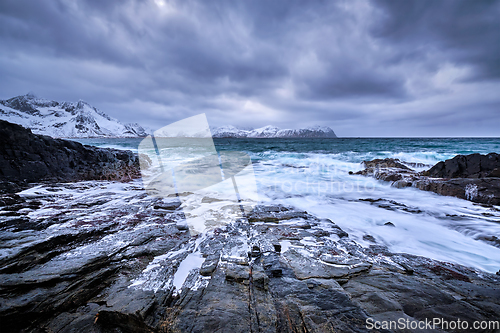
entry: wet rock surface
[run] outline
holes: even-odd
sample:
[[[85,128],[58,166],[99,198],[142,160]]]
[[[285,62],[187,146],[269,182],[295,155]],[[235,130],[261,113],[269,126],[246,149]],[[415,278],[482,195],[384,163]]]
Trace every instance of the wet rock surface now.
[[[373,332],[364,326],[368,317],[377,320],[423,320],[436,317],[451,320],[497,320],[500,309],[500,276],[477,271],[461,266],[405,254],[392,253],[376,243],[362,248],[331,220],[321,219],[288,206],[274,205],[257,206],[247,217],[197,236],[191,236],[188,230],[176,227],[184,217],[178,198],[159,199],[147,196],[137,180],[130,183],[88,181],[70,184],[40,185],[17,194],[5,195],[0,199],[0,313],[2,332]]]
[[[486,155],[475,154],[467,155],[459,155],[451,159],[438,163],[427,171],[417,172],[407,166],[407,163],[392,158],[364,161],[365,169],[356,173],[362,175],[372,176],[378,179],[392,182],[392,186],[400,188],[409,187],[415,187],[422,190],[434,192],[443,195],[456,197],[479,203],[491,205],[500,205],[500,155],[493,153]]]
[[[19,125],[0,120],[0,193],[14,193],[25,187],[30,183],[44,181],[61,181],[65,182],[87,180],[116,180],[127,181],[140,176],[139,157],[130,151],[111,149],[105,149],[88,146],[72,141],[52,138],[47,136],[33,134],[30,130]]]

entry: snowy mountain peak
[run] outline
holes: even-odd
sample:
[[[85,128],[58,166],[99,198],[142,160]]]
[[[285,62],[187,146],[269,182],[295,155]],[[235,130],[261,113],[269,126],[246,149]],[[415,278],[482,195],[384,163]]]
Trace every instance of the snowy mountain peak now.
[[[48,135],[54,137],[81,138],[90,137],[142,137],[147,135],[146,131],[139,124],[124,124],[100,111],[85,101],[81,100],[75,103],[71,102],[60,102],[43,99],[36,97],[32,92],[28,94],[11,98],[6,100],[0,100],[0,119],[19,124],[31,129],[34,133]]]

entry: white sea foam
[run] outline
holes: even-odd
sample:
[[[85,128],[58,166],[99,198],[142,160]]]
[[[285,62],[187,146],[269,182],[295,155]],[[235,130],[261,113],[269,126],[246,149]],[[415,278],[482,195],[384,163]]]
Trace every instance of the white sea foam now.
[[[486,208],[458,198],[442,196],[412,188],[398,189],[390,186],[389,182],[377,181],[370,177],[349,175],[348,171],[356,171],[363,168],[357,161],[371,158],[370,154],[359,154],[349,162],[338,160],[339,156],[332,154],[309,154],[269,153],[273,159],[263,161],[255,166],[259,189],[265,201],[275,203],[290,204],[322,218],[329,218],[350,234],[357,242],[367,246],[371,244],[362,237],[368,234],[373,236],[377,242],[388,246],[390,250],[424,256],[435,259],[457,263],[495,273],[500,267],[500,249],[480,239],[500,233],[499,212],[493,208]],[[407,162],[432,164],[452,154],[392,154],[388,152],[378,158],[395,157]],[[385,208],[359,199],[384,199],[386,203]],[[383,225],[391,221],[396,227]],[[472,188],[468,190],[471,197],[475,194]],[[288,248],[287,243],[281,246]]]
[[[431,165],[462,153],[499,151],[498,143],[485,143],[473,141],[448,148],[444,146],[450,142],[438,140],[432,143],[435,149],[423,149],[392,147],[387,143],[387,149],[358,149],[355,145],[349,150],[333,152],[328,150],[323,152],[264,150],[260,148],[250,153],[257,182],[260,200],[273,204],[280,203],[293,205],[319,217],[331,219],[362,245],[368,246],[372,243],[362,238],[367,234],[372,235],[378,243],[387,245],[391,251],[408,253],[461,264],[495,273],[500,267],[500,249],[484,240],[500,234],[500,208],[482,207],[465,200],[442,196],[412,188],[399,189],[391,187],[389,183],[362,176],[349,174],[363,169],[362,161],[377,158],[397,158],[404,162]],[[186,152],[179,153],[173,148],[166,148],[168,152],[168,160],[163,160],[164,166],[179,164]],[[193,159],[204,156],[201,149],[192,146],[190,153]],[[284,241],[280,243],[284,252],[294,246]],[[200,260],[193,253],[193,265],[197,266]],[[469,198],[477,194],[471,187],[468,192]],[[34,188],[23,193],[27,195],[40,189]],[[376,202],[364,201],[359,199],[383,199]],[[179,284],[185,274],[187,268],[175,283]],[[150,155],[153,160],[157,157],[153,150]],[[427,166],[418,166],[417,170],[427,169]],[[75,192],[70,195],[88,195]],[[390,221],[395,227],[387,226]],[[69,194],[62,191],[61,195]]]

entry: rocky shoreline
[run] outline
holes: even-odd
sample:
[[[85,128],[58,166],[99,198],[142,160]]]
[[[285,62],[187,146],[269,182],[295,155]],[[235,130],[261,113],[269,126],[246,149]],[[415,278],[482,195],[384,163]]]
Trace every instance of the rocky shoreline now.
[[[70,182],[88,180],[111,180],[126,181],[140,177],[139,157],[130,151],[111,149],[102,149],[67,140],[53,138],[46,136],[33,134],[30,130],[19,125],[0,120],[0,192],[12,192],[26,187],[28,183],[41,182]]]
[[[181,223],[183,215],[177,198],[161,199],[148,197],[137,181],[122,183],[104,181],[41,185],[17,194],[3,195],[1,205],[0,314],[3,332],[329,332],[368,332],[365,325],[368,317],[377,320],[422,320],[436,318],[451,320],[497,320],[500,307],[500,276],[408,254],[391,253],[382,245],[361,247],[332,221],[318,218],[290,207],[276,205],[258,206],[247,218],[193,238]]]
[[[478,203],[489,205],[500,205],[500,155],[495,153],[484,155],[478,154],[458,155],[451,159],[438,163],[428,170],[417,172],[409,167],[409,164],[397,159],[378,159],[363,162],[365,169],[356,173],[360,175],[372,176],[378,179],[391,182],[392,186],[400,188],[409,187],[415,187],[422,190],[435,192],[441,195],[452,196]]]
[[[256,206],[251,213],[232,223],[193,237],[183,222],[185,217],[179,198],[156,198],[147,195],[138,176],[139,158],[131,153],[92,147],[36,135],[16,125],[0,122],[2,177],[7,185],[0,197],[0,316],[2,332],[367,332],[387,332],[391,330],[369,330],[366,325],[369,318],[378,321],[396,320],[420,321],[438,318],[449,321],[498,321],[500,310],[500,276],[458,265],[407,254],[393,253],[368,235],[371,245],[363,248],[333,221],[319,218],[293,207],[273,204]],[[392,160],[384,170],[377,161],[367,162],[367,169],[381,179],[404,182],[413,177],[428,177],[416,173],[402,163]],[[202,197],[197,204],[210,205],[213,201],[232,210],[234,202],[221,203],[218,198]],[[494,178],[467,178],[472,181]],[[434,171],[449,170],[445,166]]]

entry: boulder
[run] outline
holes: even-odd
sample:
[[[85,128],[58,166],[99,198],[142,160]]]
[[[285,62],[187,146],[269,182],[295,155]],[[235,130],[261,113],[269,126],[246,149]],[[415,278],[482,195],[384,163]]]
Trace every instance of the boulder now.
[[[478,154],[462,155],[458,155],[453,158],[438,163],[427,171],[426,175],[435,178],[475,178],[496,177],[500,177],[500,154],[492,153],[485,155]]]

